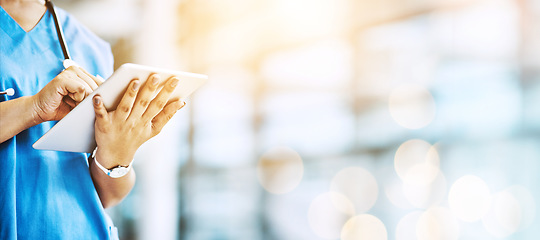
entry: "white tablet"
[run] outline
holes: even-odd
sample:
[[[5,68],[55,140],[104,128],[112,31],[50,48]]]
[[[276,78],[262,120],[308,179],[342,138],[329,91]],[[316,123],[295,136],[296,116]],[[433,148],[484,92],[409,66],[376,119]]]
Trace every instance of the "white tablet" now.
[[[180,80],[170,99],[177,98],[183,99],[187,97],[206,82],[208,77],[204,75],[170,70],[151,67],[128,63],[124,64],[113,73],[107,81],[106,81],[54,126],[45,134],[33,144],[34,149],[74,152],[84,152],[89,153],[93,151],[96,146],[94,131],[95,114],[92,101],[92,97],[96,94],[100,95],[106,108],[110,111],[116,109],[128,85],[133,79],[137,79],[141,80],[141,86],[148,78],[153,73],[160,75],[162,82],[159,88],[160,90],[166,80],[173,76],[177,76]]]

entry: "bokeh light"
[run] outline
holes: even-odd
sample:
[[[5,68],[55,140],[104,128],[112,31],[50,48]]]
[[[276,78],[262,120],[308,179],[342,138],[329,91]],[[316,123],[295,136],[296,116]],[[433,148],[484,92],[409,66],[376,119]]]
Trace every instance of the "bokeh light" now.
[[[440,162],[438,153],[435,147],[425,141],[418,139],[414,139],[406,142],[401,145],[396,152],[394,160],[394,166],[397,174],[404,182],[419,185],[428,185],[436,178],[439,173],[439,168]]]
[[[401,219],[397,225],[395,235],[395,239],[398,240],[417,240],[418,238],[416,228],[418,222],[420,218],[423,213],[422,211],[415,211],[406,215]]]
[[[423,87],[416,85],[405,85],[395,89],[391,94],[389,98],[389,110],[394,120],[400,125],[406,128],[415,129],[423,128],[432,122],[435,116],[436,108],[433,97],[429,91]]]
[[[403,185],[403,191],[406,198],[414,207],[426,209],[430,207],[434,206],[440,203],[444,200],[447,195],[447,182],[445,177],[442,172],[438,172],[436,178],[428,184],[423,184],[416,182],[405,182]]]
[[[530,191],[525,186],[515,185],[493,195],[493,202],[489,211],[482,219],[483,224],[486,230],[492,235],[499,238],[504,238],[509,236],[516,232],[526,229],[531,225],[536,213],[536,205],[533,197]]]
[[[331,191],[340,193],[347,197],[353,204],[355,206],[356,214],[367,212],[376,203],[378,196],[378,185],[374,176],[368,171],[359,167],[350,167],[340,171],[332,180],[330,189]]]
[[[471,175],[467,175],[460,178],[454,183],[450,189],[448,199],[450,207],[457,217],[466,222],[473,222],[481,219],[488,210],[491,203],[491,198],[490,191],[486,183],[479,177]]]
[[[413,206],[409,201],[406,196],[404,190],[404,185],[402,181],[398,178],[396,177],[391,179],[387,180],[388,181],[385,185],[385,194],[389,201],[395,206],[402,209],[409,209],[413,208]]]
[[[521,217],[522,212],[520,204],[517,200],[510,192],[506,191],[502,191],[493,195],[492,200],[492,204],[490,210],[482,219],[483,224],[487,231],[491,234],[496,237],[503,238],[508,236],[515,232],[519,227],[521,222],[522,216]]]
[[[286,147],[277,147],[267,151],[260,159],[257,168],[257,176],[260,183],[267,191],[276,194],[282,194],[287,193],[295,189],[302,179],[304,169],[302,159],[298,153],[291,149]]]
[[[348,220],[343,227],[341,234],[341,240],[357,240],[361,239],[378,240],[387,240],[388,236],[386,228],[382,221],[376,217],[372,215],[367,214],[363,214],[354,217]]]
[[[320,237],[326,239],[336,239],[340,237],[342,227],[344,226],[348,219],[355,215],[355,211],[354,206],[350,200],[342,194],[334,192],[326,192],[316,197],[311,203],[308,212],[308,219],[311,229]]]
[[[450,210],[446,208],[440,207],[435,207],[427,210],[421,215],[418,221],[416,228],[418,240],[457,240],[459,237],[460,228],[459,230],[459,224],[456,218]]]
[[[529,189],[523,186],[519,185],[514,185],[505,190],[513,196],[519,203],[521,211],[521,215],[520,226],[518,231],[526,229],[531,226],[536,216],[537,206],[533,195]]]

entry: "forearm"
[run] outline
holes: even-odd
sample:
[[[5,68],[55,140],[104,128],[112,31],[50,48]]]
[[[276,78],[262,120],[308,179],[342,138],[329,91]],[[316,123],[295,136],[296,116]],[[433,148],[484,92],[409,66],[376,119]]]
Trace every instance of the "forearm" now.
[[[96,166],[94,159],[90,158],[89,164],[91,176],[103,207],[106,208],[114,206],[121,202],[129,193],[132,189],[135,183],[136,176],[133,167],[125,176],[118,178],[112,178],[109,176]],[[114,167],[112,166],[103,165],[103,162],[98,158],[101,164],[107,168]]]
[[[32,97],[26,96],[22,97],[0,103],[0,143],[4,142],[13,137],[22,131],[38,124],[41,123],[37,115]]]

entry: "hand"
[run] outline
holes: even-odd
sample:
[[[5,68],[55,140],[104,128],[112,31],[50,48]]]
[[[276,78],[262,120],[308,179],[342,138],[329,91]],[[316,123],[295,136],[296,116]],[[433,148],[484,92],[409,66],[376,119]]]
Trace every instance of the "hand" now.
[[[179,79],[175,77],[170,78],[154,99],[154,97],[160,82],[159,76],[155,74],[151,75],[139,92],[140,81],[136,79],[130,82],[127,90],[115,111],[108,112],[104,106],[101,98],[98,94],[94,98],[94,107],[96,115],[95,130],[95,136],[98,148],[96,157],[104,167],[111,168],[119,165],[126,166],[131,162],[136,151],[142,144],[159,133],[168,121],[173,117],[175,113],[185,105],[185,102],[175,99],[169,99],[171,94],[177,86]]]
[[[61,72],[42,89],[36,95],[32,96],[36,122],[42,122],[62,119],[68,113],[87,96],[95,90],[102,82],[101,80],[90,74],[80,67],[72,66]]]

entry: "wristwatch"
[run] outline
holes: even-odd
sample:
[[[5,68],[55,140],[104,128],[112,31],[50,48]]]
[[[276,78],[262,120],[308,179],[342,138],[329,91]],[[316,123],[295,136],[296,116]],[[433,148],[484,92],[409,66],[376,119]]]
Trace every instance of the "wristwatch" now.
[[[119,178],[124,176],[130,171],[133,161],[127,166],[117,166],[110,169],[108,169],[104,167],[99,163],[95,157],[97,151],[97,147],[96,147],[91,156],[94,161],[94,162],[99,169],[100,169],[111,178]]]

